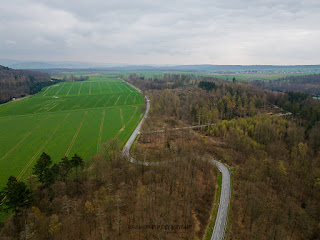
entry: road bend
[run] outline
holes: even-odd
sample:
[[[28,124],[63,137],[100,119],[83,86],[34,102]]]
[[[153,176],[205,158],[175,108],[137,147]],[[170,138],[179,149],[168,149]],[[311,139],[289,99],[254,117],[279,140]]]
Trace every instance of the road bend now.
[[[211,159],[208,161],[210,162],[218,167],[218,168],[222,174],[222,182],[220,199],[218,211],[217,215],[216,220],[211,238],[211,240],[220,240],[224,239],[226,227],[227,227],[228,213],[230,205],[230,174],[228,168],[223,164],[215,160]]]
[[[210,240],[220,240],[224,239],[226,229],[227,225],[228,213],[230,205],[230,174],[228,168],[223,164],[213,159],[207,160],[216,166],[217,166],[222,174],[222,182],[220,199],[218,211],[212,235]],[[149,99],[145,96],[146,105],[146,109],[145,113],[140,122],[124,146],[122,152],[124,156],[128,158],[131,163],[148,166],[160,165],[160,162],[148,162],[140,161],[135,159],[130,156],[130,149],[136,138],[140,133],[141,127],[145,120],[148,115],[150,108],[150,103]],[[142,94],[142,91],[129,83],[123,80],[123,81],[138,91]]]

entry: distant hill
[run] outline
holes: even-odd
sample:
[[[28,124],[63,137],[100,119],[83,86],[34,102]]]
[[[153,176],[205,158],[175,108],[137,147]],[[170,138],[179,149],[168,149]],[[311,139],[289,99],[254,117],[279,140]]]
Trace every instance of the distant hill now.
[[[0,65],[4,65],[14,69],[33,69],[31,70],[40,69],[56,69],[54,68],[63,69],[68,68],[72,69],[76,69],[89,68],[89,69],[96,68],[106,68],[124,66],[126,65],[121,64],[115,64],[101,63],[79,62],[62,61],[58,62],[44,61],[28,61],[16,60],[6,59],[0,58]]]
[[[213,65],[209,64],[189,65],[154,65],[150,64],[134,65],[127,64],[107,63],[78,62],[66,61],[59,61],[55,62],[51,61],[27,61],[6,59],[0,58],[0,65],[5,65],[12,68],[17,69],[49,70],[56,72],[76,71],[90,71],[94,70],[105,71],[172,71],[195,72],[225,73],[275,73],[320,73],[320,65]]]
[[[51,85],[52,81],[49,75],[44,73],[34,71],[24,70],[16,70],[6,67],[0,65],[0,104],[7,102],[15,98],[22,97],[27,95],[36,93],[36,92],[40,91],[43,86]]]

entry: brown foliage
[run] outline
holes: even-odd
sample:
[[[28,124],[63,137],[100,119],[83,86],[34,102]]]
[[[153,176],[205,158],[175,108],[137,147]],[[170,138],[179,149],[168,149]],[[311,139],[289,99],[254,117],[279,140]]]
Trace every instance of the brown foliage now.
[[[27,231],[32,233],[32,239],[156,239],[160,238],[173,239],[193,239],[202,236],[210,214],[209,209],[213,200],[216,171],[207,163],[194,157],[183,158],[180,154],[175,162],[153,167],[145,167],[131,164],[117,154],[107,161],[102,156],[96,155],[93,160],[96,170],[96,177],[81,182],[77,181],[56,182],[51,189],[38,189],[35,195],[35,207],[25,211],[22,215],[8,221],[0,233],[0,239],[14,239]]]
[[[33,71],[25,70],[15,70],[1,66],[0,67],[0,103],[5,102],[10,100],[14,97],[21,97],[29,94],[30,87],[38,83],[43,82],[47,82],[51,79],[49,75],[42,73]]]

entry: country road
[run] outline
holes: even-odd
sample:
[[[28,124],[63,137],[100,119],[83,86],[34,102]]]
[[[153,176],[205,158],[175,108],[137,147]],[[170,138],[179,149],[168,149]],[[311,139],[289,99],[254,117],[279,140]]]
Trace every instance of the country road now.
[[[211,238],[211,240],[220,240],[224,239],[225,232],[227,224],[228,214],[230,202],[230,174],[228,168],[223,164],[213,159],[208,159],[211,163],[218,167],[218,168],[222,174],[222,180],[221,193],[218,211],[215,224]],[[150,108],[150,102],[145,95],[146,103],[146,110],[144,115],[140,122],[124,146],[122,151],[123,155],[127,157],[131,163],[133,163],[147,166],[158,165],[161,163],[159,162],[146,162],[140,161],[135,159],[130,156],[130,149],[137,136],[140,134],[141,127],[143,123],[148,115]],[[123,80],[123,81],[131,86],[141,93],[143,93],[139,89],[127,82]]]
[[[222,180],[221,193],[218,211],[214,228],[212,235],[211,240],[219,240],[224,239],[225,231],[227,226],[228,214],[229,207],[230,203],[230,174],[228,168],[223,164],[215,160],[209,160],[209,161],[218,167],[222,174]]]

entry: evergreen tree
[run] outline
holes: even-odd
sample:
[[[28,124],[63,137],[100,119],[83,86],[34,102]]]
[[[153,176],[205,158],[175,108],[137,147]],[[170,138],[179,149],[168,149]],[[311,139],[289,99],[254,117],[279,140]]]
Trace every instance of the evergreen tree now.
[[[4,199],[2,204],[6,206],[7,207],[2,206],[3,210],[7,211],[8,210],[12,210],[15,212],[17,212],[24,208],[26,208],[30,206],[32,201],[32,193],[27,187],[25,183],[21,181],[17,181],[16,177],[10,176],[8,180],[7,184],[0,193],[1,199]]]
[[[49,170],[51,163],[52,165],[52,161],[50,157],[50,156],[43,152],[42,154],[36,163],[33,169],[34,173],[38,176],[39,182],[44,183],[46,182],[46,178],[47,178],[49,174],[45,173]]]

